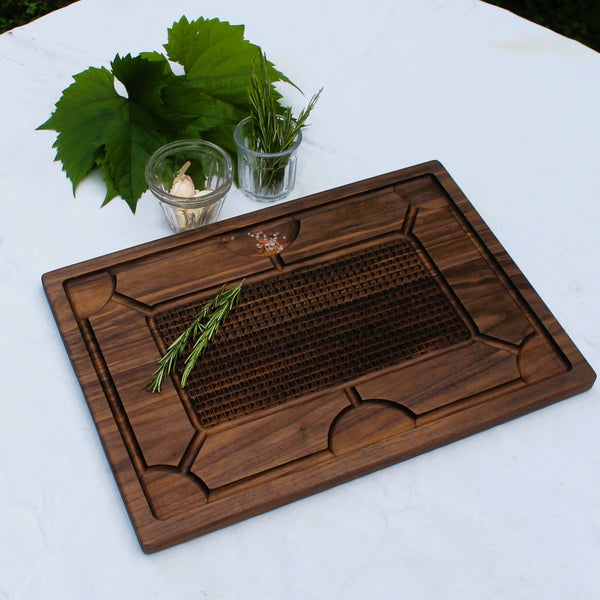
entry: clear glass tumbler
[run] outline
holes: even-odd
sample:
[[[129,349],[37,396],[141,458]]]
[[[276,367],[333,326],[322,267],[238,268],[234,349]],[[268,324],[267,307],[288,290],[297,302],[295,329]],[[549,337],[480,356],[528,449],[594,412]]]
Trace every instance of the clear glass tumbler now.
[[[151,156],[146,166],[145,175],[150,190],[159,201],[172,230],[178,232],[189,230],[215,221],[218,217],[225,197],[233,183],[233,168],[231,158],[224,150],[212,143],[201,140],[179,140],[161,147]],[[188,162],[185,172],[192,180],[196,190],[204,195],[184,197],[170,193],[175,179],[182,168]]]
[[[268,202],[282,199],[292,191],[295,183],[297,159],[297,152],[302,140],[302,132],[299,133],[292,147],[283,152],[275,153],[269,153],[257,152],[251,148],[252,127],[249,116],[238,124],[234,132],[234,140],[236,144],[238,156],[238,180],[239,186],[246,195],[258,201]]]

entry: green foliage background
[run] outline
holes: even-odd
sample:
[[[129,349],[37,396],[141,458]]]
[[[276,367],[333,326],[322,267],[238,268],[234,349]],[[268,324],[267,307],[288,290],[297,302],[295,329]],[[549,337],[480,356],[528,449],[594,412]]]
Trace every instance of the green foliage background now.
[[[595,50],[600,52],[600,0],[487,0],[488,3],[504,8],[528,20],[532,21],[567,37],[574,39]]]
[[[504,8],[524,18],[544,26],[570,38],[575,39],[595,50],[600,52],[600,0],[485,0],[490,4]],[[12,28],[25,24],[43,15],[73,3],[73,0],[0,0],[0,33]]]
[[[73,0],[0,0],[0,33],[4,32],[15,27],[25,24],[35,19],[48,13],[74,3]]]

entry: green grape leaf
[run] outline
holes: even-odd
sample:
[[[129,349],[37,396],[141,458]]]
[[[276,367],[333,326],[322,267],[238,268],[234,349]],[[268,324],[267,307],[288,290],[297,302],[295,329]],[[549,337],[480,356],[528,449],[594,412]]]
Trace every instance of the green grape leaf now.
[[[260,59],[260,48],[244,39],[244,25],[232,25],[225,21],[200,18],[189,23],[185,16],[168,30],[168,43],[164,46],[169,59],[183,66],[185,75],[179,86],[171,86],[165,93],[166,103],[182,114],[197,115],[194,125],[203,131],[228,125],[232,133],[236,123],[248,114],[248,91],[253,60]],[[269,72],[272,82],[280,80],[295,85],[269,62]]]
[[[53,147],[57,148],[56,159],[62,162],[64,171],[72,182],[74,191],[80,182],[94,166],[104,143],[104,131],[114,118],[114,115],[126,101],[116,93],[114,86],[114,77],[108,69],[91,67],[85,71],[74,76],[74,83],[64,90],[61,98],[56,105],[56,110],[47,121],[37,128],[59,131],[59,133]]]
[[[56,160],[60,160],[75,189],[82,179],[96,166],[102,169],[107,188],[104,204],[117,195],[121,195],[134,213],[139,198],[146,188],[144,173],[145,165],[151,154],[177,132],[179,125],[162,116],[160,92],[171,81],[164,68],[165,58],[160,61],[141,57],[121,56],[117,55],[111,64],[112,72],[104,68],[90,68],[74,77],[74,83],[65,90],[52,115],[39,129],[52,129],[59,132],[54,145],[57,149]],[[119,95],[115,89],[115,76],[125,86],[127,97]]]
[[[122,58],[117,56],[111,64],[114,75],[125,87],[128,97],[105,132],[104,159],[102,163],[105,179],[111,180],[107,185],[107,194],[104,204],[109,201],[115,189],[135,213],[138,199],[147,188],[144,173],[146,164],[152,153],[170,139],[177,136],[181,124],[176,119],[174,123],[163,110],[160,92],[176,77],[165,69],[166,60],[157,60],[139,56],[133,58],[128,55]]]

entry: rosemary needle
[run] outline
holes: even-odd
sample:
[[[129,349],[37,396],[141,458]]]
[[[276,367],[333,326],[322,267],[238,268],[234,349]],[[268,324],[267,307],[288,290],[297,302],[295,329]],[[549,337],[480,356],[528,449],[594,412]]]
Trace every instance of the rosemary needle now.
[[[166,377],[172,373],[179,359],[183,354],[190,340],[194,340],[192,351],[185,360],[185,365],[180,384],[185,387],[190,374],[200,357],[204,352],[216,334],[220,326],[234,307],[238,304],[243,281],[236,286],[228,290],[223,287],[217,295],[203,306],[198,314],[188,328],[170,345],[165,354],[161,357],[153,374],[153,378],[147,388],[151,392],[159,392]]]

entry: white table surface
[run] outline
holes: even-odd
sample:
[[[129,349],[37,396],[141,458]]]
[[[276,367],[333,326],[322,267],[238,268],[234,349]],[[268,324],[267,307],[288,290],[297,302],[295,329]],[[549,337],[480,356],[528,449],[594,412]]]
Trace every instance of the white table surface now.
[[[262,47],[277,66],[309,94],[325,86],[302,145],[295,198],[432,159],[440,159],[596,371],[600,371],[600,183],[600,55],[586,47],[478,0],[305,0],[301,3],[265,0],[84,0],[0,36],[0,113],[2,120],[0,175],[0,383],[0,599],[368,599],[591,599],[600,596],[600,387],[462,441],[151,556],[141,551],[42,289],[40,276],[47,271],[171,234],[156,202],[146,193],[134,216],[120,198],[100,209],[105,190],[99,176],[91,175],[74,194],[53,153],[54,132],[34,130],[49,116],[72,75],[92,66],[107,66],[114,55],[162,49],[168,27],[180,18],[216,17],[246,26],[246,38]],[[221,218],[260,208],[235,189],[228,197]]]

